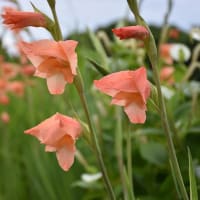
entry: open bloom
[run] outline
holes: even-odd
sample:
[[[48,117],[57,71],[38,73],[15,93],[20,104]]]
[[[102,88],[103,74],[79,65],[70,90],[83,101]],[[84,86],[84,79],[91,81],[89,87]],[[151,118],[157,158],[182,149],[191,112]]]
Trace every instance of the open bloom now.
[[[4,13],[2,15],[4,25],[5,24],[9,26],[9,28],[10,28],[14,30],[20,29],[28,26],[41,27],[46,27],[47,24],[46,21],[45,17],[40,13],[34,12],[26,12],[18,11],[12,8],[8,7],[4,9]]]
[[[120,106],[124,106],[124,110],[125,112],[128,116],[129,120],[133,123],[144,123],[146,119],[146,101],[150,94],[150,85],[147,79],[146,73],[146,69],[144,67],[140,67],[140,68],[136,70],[122,71],[110,74],[106,76],[99,80],[95,80],[94,83],[97,88],[101,91],[113,97],[112,102],[110,103],[115,104]]]
[[[144,40],[149,37],[149,31],[143,26],[138,25],[134,26],[129,26],[118,28],[112,29],[113,33],[121,39],[121,40],[124,39],[134,38],[135,39]]]
[[[76,140],[79,136],[81,132],[81,127],[79,123],[79,122],[74,119],[59,113],[57,113],[52,116],[34,127],[25,131],[26,134],[29,134],[35,136],[41,143],[46,145],[45,151],[50,152],[56,152],[57,159],[60,166],[63,170],[67,171],[72,165],[74,161],[75,151],[75,142]]]
[[[75,51],[78,42],[73,40],[61,41],[56,42],[51,40],[40,40],[32,43],[20,42],[20,47],[32,63],[36,68],[35,76],[47,79],[47,84],[50,94],[63,94],[66,83],[72,83],[76,74],[77,60],[77,55]]]

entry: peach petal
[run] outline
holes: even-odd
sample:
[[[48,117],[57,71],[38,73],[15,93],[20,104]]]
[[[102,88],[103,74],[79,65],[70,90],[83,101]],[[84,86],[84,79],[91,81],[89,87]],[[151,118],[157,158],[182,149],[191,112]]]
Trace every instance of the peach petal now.
[[[66,146],[63,146],[63,147],[57,150],[56,155],[58,162],[60,166],[64,171],[68,171],[69,169],[72,165],[74,161],[75,149],[74,145],[71,143]]]
[[[48,152],[55,152],[57,149],[54,147],[47,145],[45,147],[45,151]]]
[[[146,106],[145,107],[141,107],[134,103],[132,103],[130,104],[124,108],[124,110],[127,115],[129,119],[132,123],[141,123],[141,124],[145,122],[146,118],[146,112],[145,114]]]
[[[55,119],[59,119],[60,123],[60,125],[64,131],[65,129],[69,135],[74,139],[77,139],[80,135],[81,131],[81,127],[79,123],[75,120],[69,117],[62,115],[58,113],[55,115]]]
[[[30,43],[24,42],[20,42],[20,45],[27,56],[29,55],[32,56],[36,56],[44,58],[45,57],[54,57],[59,58],[65,60],[66,60],[66,56],[65,55],[56,41],[45,39],[43,40],[41,40]]]
[[[77,54],[73,53],[75,52],[75,49],[78,44],[78,42],[76,41],[70,40],[66,40],[68,41],[60,41],[59,44],[63,50],[67,58],[70,63],[72,74],[74,75],[78,74],[76,73],[77,61]]]
[[[57,74],[56,74],[47,78],[47,84],[49,92],[52,94],[58,95],[63,93],[65,88],[65,86],[67,83],[65,79],[64,78],[63,74],[59,73]]]

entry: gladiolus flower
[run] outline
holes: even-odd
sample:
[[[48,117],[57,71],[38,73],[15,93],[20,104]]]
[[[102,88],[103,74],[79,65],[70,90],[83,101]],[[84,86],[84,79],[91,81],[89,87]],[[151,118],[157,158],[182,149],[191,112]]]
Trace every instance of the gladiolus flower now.
[[[172,28],[174,29],[169,30],[169,37],[173,39],[178,39],[180,35],[180,31],[178,29]]]
[[[119,28],[112,29],[113,33],[121,39],[121,40],[126,39],[132,38],[142,40],[144,40],[149,37],[149,31],[143,26],[138,25],[134,26],[130,26]]]
[[[3,22],[4,24],[8,25],[11,29],[15,30],[23,28],[28,26],[41,27],[46,27],[47,25],[45,17],[40,13],[34,12],[26,12],[18,11],[14,9],[9,7],[4,9],[4,14],[2,14]]]
[[[22,96],[24,95],[24,87],[25,87],[23,82],[19,81],[12,81],[14,82],[9,82],[7,88],[8,86],[8,91],[12,92],[16,95],[21,97]]]
[[[35,72],[36,69],[35,68],[33,65],[25,65],[27,66],[23,66],[21,69],[21,73],[24,75],[29,76],[33,76]]]
[[[0,93],[0,104],[5,105],[9,104],[10,101],[8,96],[7,95],[2,93],[1,95]]]
[[[140,67],[140,68],[134,71],[133,70],[116,72],[108,75],[99,80],[95,80],[94,83],[97,88],[104,93],[108,94],[109,95],[113,98],[111,103],[114,104],[121,106],[124,106],[124,110],[125,112],[128,116],[129,120],[133,123],[144,123],[146,119],[146,106],[147,98],[149,97],[150,93],[150,85],[147,79],[146,70],[144,67]]]
[[[161,59],[163,59],[163,60],[166,64],[170,64],[169,65],[173,63],[173,60],[171,54],[170,55],[170,50],[172,46],[172,44],[164,43],[166,44],[161,44],[160,49],[159,47],[159,51]]]
[[[10,115],[6,112],[2,112],[0,115],[0,118],[2,122],[6,124],[9,123],[10,119]]]
[[[165,66],[167,67],[163,67],[160,72],[160,79],[163,81],[167,82],[169,84],[173,84],[174,82],[174,76],[173,78],[174,71],[174,67],[170,66]]]
[[[41,143],[46,145],[45,150],[45,151],[50,152],[56,152],[57,159],[60,166],[63,170],[67,171],[72,165],[74,161],[75,151],[75,143],[76,139],[80,136],[81,131],[81,127],[78,121],[67,116],[63,115],[59,113],[57,113],[52,116],[34,127],[25,131],[26,134],[29,134],[35,136]]]
[[[73,40],[61,41],[55,42],[57,41],[45,40],[40,40],[32,43],[20,42],[20,46],[22,50],[36,68],[35,76],[47,79],[47,84],[50,94],[63,94],[66,83],[72,83],[76,74],[77,60],[77,55],[75,51],[78,42]]]

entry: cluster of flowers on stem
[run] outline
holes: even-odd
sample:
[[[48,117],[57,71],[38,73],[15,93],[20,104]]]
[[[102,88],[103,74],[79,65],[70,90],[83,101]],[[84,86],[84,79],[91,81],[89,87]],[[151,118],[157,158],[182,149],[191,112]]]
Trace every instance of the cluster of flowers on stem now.
[[[53,95],[60,95],[64,92],[66,84],[72,84],[77,73],[77,54],[75,51],[78,42],[73,40],[59,41],[50,40],[46,39],[29,43],[24,41],[19,42],[19,46],[21,50],[28,58],[35,67],[35,71],[34,75],[46,79],[49,92]],[[94,81],[94,85],[102,92],[112,97],[112,104],[123,106],[126,113],[131,123],[144,123],[146,119],[146,106],[147,100],[150,95],[150,84],[147,79],[147,75],[145,67],[141,67],[136,70],[130,70],[115,72],[108,75],[100,79]],[[81,126],[77,119],[57,113],[52,116],[31,129],[25,131],[26,134],[32,135],[39,139],[40,142],[46,145],[46,151],[55,152],[60,166],[63,170],[67,171],[71,166],[73,164],[75,152],[75,141],[80,136],[81,130]],[[8,8],[7,7],[2,15],[3,19],[3,23],[13,30],[17,31],[28,26],[41,27],[48,29],[48,21],[45,15],[39,12],[23,12]],[[132,26],[113,29],[114,34],[121,39],[126,39],[133,38],[141,40],[147,40],[149,36],[148,30],[142,26]]]

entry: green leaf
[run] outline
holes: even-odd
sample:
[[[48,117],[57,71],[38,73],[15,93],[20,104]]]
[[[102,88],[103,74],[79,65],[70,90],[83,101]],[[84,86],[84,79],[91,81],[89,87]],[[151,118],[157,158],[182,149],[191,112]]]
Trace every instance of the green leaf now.
[[[107,67],[108,63],[108,59],[105,51],[104,48],[99,39],[89,28],[88,30],[88,34],[91,40],[94,47],[98,53],[101,58],[102,62],[102,65],[106,67]]]
[[[192,159],[191,153],[189,148],[188,147],[188,151],[189,167],[189,172],[190,188],[190,200],[198,200],[198,197],[197,186],[195,177],[193,164]]]
[[[89,58],[86,59],[93,65],[91,66],[94,66],[97,71],[102,75],[104,76],[109,74],[109,72],[100,65],[93,60]]]
[[[145,144],[141,144],[140,148],[140,152],[142,157],[149,162],[153,164],[159,165],[163,165],[166,162],[167,158],[167,153],[165,148],[164,145],[163,145],[159,143],[153,142],[149,142]]]

